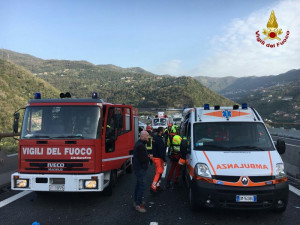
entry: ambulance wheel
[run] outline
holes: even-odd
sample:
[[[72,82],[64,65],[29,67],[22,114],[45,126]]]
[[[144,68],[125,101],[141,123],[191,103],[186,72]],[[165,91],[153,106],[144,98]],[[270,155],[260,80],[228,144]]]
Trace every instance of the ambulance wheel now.
[[[191,185],[189,185],[189,205],[191,210],[194,211],[197,209],[197,205],[195,199],[195,195],[192,189]]]
[[[285,212],[285,211],[287,207],[287,203],[284,203],[286,204],[282,207],[278,208],[279,207],[275,207],[271,210],[275,213],[280,213],[278,214]]]

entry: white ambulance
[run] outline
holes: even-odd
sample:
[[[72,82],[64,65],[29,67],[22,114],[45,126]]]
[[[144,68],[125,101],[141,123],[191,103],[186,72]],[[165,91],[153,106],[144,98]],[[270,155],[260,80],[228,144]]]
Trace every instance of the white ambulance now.
[[[203,108],[191,108],[183,110],[183,118],[181,126],[181,135],[187,138],[183,138],[181,149],[183,157],[186,156],[185,173],[185,178],[188,184],[189,194],[189,201],[191,209],[195,209],[199,206],[228,208],[237,209],[271,209],[278,212],[283,212],[286,208],[288,201],[288,195],[289,191],[288,186],[287,177],[284,171],[284,164],[279,154],[285,153],[285,142],[279,139],[275,146],[271,137],[261,117],[255,109],[248,107],[246,103],[241,106],[236,105],[232,107],[221,107],[219,106],[211,107],[206,103]]]

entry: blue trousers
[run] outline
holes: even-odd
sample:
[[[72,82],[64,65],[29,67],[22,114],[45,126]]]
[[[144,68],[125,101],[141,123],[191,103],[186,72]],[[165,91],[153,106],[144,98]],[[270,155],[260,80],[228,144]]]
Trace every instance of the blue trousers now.
[[[146,175],[146,170],[142,169],[138,169],[140,170],[136,170],[135,173],[137,180],[135,188],[134,196],[134,200],[136,204],[137,205],[141,205],[142,203],[143,194],[145,189]]]

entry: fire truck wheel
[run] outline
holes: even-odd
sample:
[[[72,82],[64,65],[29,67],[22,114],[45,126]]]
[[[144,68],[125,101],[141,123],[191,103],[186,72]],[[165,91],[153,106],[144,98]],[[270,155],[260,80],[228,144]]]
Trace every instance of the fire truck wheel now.
[[[116,170],[112,170],[110,174],[110,178],[109,185],[105,188],[103,192],[104,192],[104,195],[109,196],[113,195],[112,194],[112,190],[115,185],[116,185],[117,177],[117,172]]]
[[[126,173],[132,173],[133,171],[132,164],[130,164],[126,169]]]

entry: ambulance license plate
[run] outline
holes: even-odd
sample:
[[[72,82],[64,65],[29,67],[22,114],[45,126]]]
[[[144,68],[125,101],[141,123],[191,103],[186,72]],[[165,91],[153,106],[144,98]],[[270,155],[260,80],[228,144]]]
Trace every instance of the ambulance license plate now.
[[[257,196],[255,195],[236,195],[236,202],[257,202]]]
[[[64,191],[65,186],[63,185],[65,184],[51,184],[53,185],[49,185],[49,191]]]

